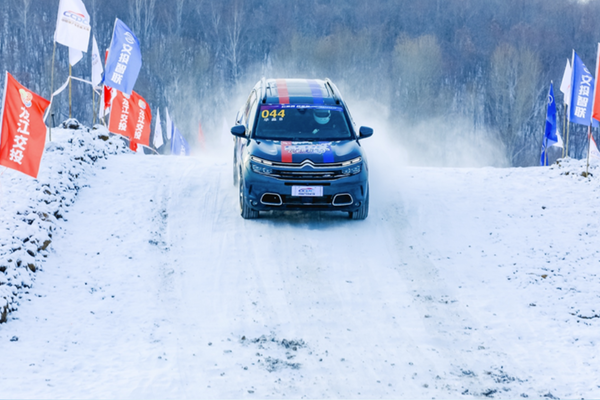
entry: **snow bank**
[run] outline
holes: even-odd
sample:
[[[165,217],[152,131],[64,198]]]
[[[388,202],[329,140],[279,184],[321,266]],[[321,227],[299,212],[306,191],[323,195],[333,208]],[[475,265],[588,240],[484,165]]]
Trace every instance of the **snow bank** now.
[[[7,168],[0,176],[0,277],[0,323],[6,322],[8,313],[15,311],[18,307],[22,292],[26,292],[34,284],[36,272],[42,269],[50,247],[57,220],[62,218],[63,210],[73,204],[80,188],[86,186],[86,181],[97,167],[97,162],[115,154],[129,152],[124,142],[117,137],[112,136],[104,127],[97,125],[91,130],[86,127],[75,129],[52,129],[52,141],[47,143],[37,180]]]

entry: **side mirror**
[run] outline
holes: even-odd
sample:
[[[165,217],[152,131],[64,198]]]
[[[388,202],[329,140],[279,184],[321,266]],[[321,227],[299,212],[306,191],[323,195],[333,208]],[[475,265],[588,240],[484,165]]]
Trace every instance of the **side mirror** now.
[[[359,130],[359,139],[361,139],[369,137],[373,135],[373,129],[368,127],[362,126],[361,126]]]
[[[245,126],[243,125],[237,125],[231,128],[231,133],[235,136],[244,138],[245,136]]]

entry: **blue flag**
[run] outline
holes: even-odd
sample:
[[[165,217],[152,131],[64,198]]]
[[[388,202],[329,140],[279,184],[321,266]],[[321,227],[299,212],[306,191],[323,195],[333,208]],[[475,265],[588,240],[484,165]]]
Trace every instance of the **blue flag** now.
[[[544,139],[543,139],[541,156],[539,164],[543,166],[547,164],[546,153],[546,149],[551,146],[559,142],[559,140],[557,133],[557,117],[556,106],[553,89],[553,84],[551,83],[548,95],[547,114],[546,118]]]
[[[592,109],[594,86],[594,78],[577,54],[573,50],[573,62],[571,103],[569,111],[569,120],[575,123],[589,126],[592,121]]]
[[[173,134],[171,144],[171,152],[173,155],[177,155],[190,156],[190,149],[188,144],[177,128],[173,125]]]
[[[142,65],[142,59],[139,40],[124,23],[117,18],[115,22],[114,30],[108,57],[106,62],[105,79],[105,85],[116,89],[128,95],[131,95]]]

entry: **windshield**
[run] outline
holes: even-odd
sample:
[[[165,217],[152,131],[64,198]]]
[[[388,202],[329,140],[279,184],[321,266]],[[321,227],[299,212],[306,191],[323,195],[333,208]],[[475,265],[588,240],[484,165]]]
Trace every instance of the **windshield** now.
[[[341,106],[290,104],[280,104],[276,105],[261,105],[255,137],[259,139],[286,141],[321,141],[325,140],[332,141],[353,139]]]

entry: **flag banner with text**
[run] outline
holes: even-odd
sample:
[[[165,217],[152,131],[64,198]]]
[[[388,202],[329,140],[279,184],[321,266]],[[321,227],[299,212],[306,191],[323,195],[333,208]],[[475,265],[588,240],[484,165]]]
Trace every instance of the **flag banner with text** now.
[[[573,50],[572,71],[572,84],[571,105],[569,111],[569,121],[579,124],[589,126],[592,121],[592,100],[594,89],[594,78],[577,54]]]
[[[103,68],[101,58],[96,40],[93,35],[92,46],[92,54],[91,52],[92,60],[92,68],[91,79],[92,83],[95,88],[99,88],[101,83],[103,79]]]
[[[174,126],[172,139],[171,146],[171,152],[173,155],[188,156],[190,155],[190,149],[188,143],[176,127]]]
[[[91,31],[90,17],[82,0],[60,0],[57,20],[57,24],[54,39],[57,42],[70,48],[83,52],[87,52],[89,45],[89,39]]]
[[[109,131],[116,134],[120,134],[127,137],[134,143],[149,146],[150,141],[151,111],[147,102],[138,94],[134,91],[130,96],[118,91],[117,91],[112,103],[109,125]]]
[[[596,121],[600,121],[600,91],[594,88],[592,112],[592,118]],[[600,61],[600,43],[598,43],[598,48],[596,60],[596,82],[600,73],[600,65],[598,64]]]
[[[553,84],[551,83],[548,95],[547,114],[546,118],[545,131],[540,161],[540,165],[547,165],[547,161],[546,152],[549,147],[553,146],[562,147],[563,145],[562,141],[558,132],[556,103],[554,97]]]
[[[43,118],[44,113],[51,102],[30,91],[18,83],[7,71],[0,129],[0,164],[28,175],[37,178],[42,155],[44,150],[47,130]]]
[[[105,85],[112,87],[126,94],[131,95],[142,65],[142,58],[139,40],[127,26],[117,18],[115,24],[111,44],[106,62],[105,75]]]

